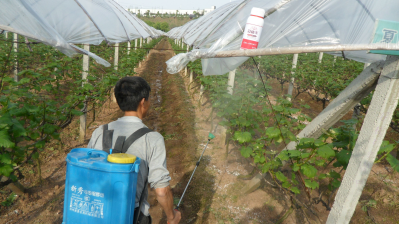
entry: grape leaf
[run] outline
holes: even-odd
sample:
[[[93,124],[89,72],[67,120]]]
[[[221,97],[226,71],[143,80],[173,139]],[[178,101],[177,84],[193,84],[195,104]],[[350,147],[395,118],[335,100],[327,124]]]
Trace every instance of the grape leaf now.
[[[315,177],[317,173],[317,169],[311,165],[307,164],[306,164],[301,167],[301,169],[303,174],[309,178],[311,178]]]
[[[83,115],[83,112],[73,109],[72,108],[71,113],[76,116],[80,116]]]
[[[280,130],[277,128],[273,127],[269,127],[266,131],[266,135],[270,138],[276,138],[280,136]]]
[[[395,145],[394,144],[390,144],[389,141],[383,141],[383,143],[382,143],[380,148],[378,152],[378,154],[380,154],[392,151],[395,147]]]
[[[253,151],[250,147],[242,147],[240,151],[243,157],[244,156],[246,158],[250,157],[250,156]]]
[[[308,179],[306,179],[305,182],[305,186],[312,189],[315,189],[319,187],[319,183],[315,181],[312,181]]]
[[[276,178],[282,182],[283,182],[287,181],[287,177],[281,172],[279,170],[276,174]]]
[[[1,165],[0,168],[0,175],[2,175],[8,177],[9,177],[12,172],[13,172],[13,168],[12,165],[8,164],[4,164],[6,165]]]
[[[10,155],[7,153],[3,154],[0,154],[0,162],[4,164],[11,164],[12,161]]]
[[[262,173],[267,173],[269,171],[271,164],[269,161],[268,163],[264,164],[262,168]]]
[[[296,194],[300,194],[300,190],[296,187],[291,187],[291,191]]]
[[[236,133],[235,131],[234,138],[238,141],[242,144],[242,143],[249,142],[252,138],[252,137],[251,133],[247,132],[243,132],[237,131]]]
[[[331,157],[335,156],[335,152],[331,147],[330,145],[324,145],[320,147],[317,151],[318,155],[322,157],[327,159]]]
[[[10,148],[15,146],[15,143],[11,141],[10,137],[7,131],[8,130],[0,130],[0,147]]]
[[[399,172],[399,160],[398,160],[390,154],[388,154],[386,158],[386,159],[391,166],[395,171]]]
[[[336,154],[337,162],[342,165],[345,170],[346,170],[348,164],[351,156],[352,152],[351,152],[347,150],[342,150]]]
[[[308,148],[312,148],[314,144],[315,140],[312,138],[304,138],[300,139],[300,141],[298,145],[299,148],[304,148],[302,149]]]

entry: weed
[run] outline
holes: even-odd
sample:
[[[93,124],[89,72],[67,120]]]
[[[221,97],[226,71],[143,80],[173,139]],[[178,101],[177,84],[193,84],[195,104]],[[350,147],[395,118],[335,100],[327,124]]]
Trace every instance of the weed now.
[[[11,193],[9,197],[4,201],[0,204],[3,206],[4,206],[8,207],[12,205],[14,201],[17,197],[18,196],[14,193]]]
[[[377,202],[374,200],[363,200],[359,202],[362,204],[362,208],[361,209],[365,212],[367,212],[370,207],[376,208]]]
[[[165,140],[176,140],[178,138],[175,133],[170,134],[164,135],[163,135]]]

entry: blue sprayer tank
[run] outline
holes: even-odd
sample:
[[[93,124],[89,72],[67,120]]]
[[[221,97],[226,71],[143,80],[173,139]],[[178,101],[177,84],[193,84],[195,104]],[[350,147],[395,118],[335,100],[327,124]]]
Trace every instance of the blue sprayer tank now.
[[[139,169],[140,159],[136,158],[134,163],[112,163],[107,160],[109,154],[103,151],[84,148],[78,148],[72,150],[67,156],[67,167],[65,189],[63,221],[64,224],[129,224],[133,222],[134,214],[137,179]]]

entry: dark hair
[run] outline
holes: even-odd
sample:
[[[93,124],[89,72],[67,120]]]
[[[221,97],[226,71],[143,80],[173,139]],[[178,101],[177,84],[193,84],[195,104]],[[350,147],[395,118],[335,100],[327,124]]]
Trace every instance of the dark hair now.
[[[115,93],[115,97],[119,106],[122,111],[137,111],[138,106],[142,99],[148,100],[151,89],[148,83],[144,79],[140,77],[135,76],[133,77],[125,77],[119,80],[115,86],[114,93]]]

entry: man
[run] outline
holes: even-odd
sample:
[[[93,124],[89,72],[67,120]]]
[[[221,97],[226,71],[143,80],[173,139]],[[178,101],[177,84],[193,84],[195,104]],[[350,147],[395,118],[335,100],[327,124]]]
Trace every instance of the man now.
[[[173,208],[173,198],[171,190],[169,186],[170,177],[169,172],[166,167],[166,151],[163,136],[157,132],[149,132],[139,138],[127,149],[126,153],[134,155],[142,159],[137,184],[135,214],[138,213],[139,202],[142,192],[145,191],[143,205],[140,210],[139,223],[146,224],[151,222],[151,218],[149,214],[148,191],[144,186],[148,176],[148,181],[155,190],[157,199],[166,214],[168,223],[179,223],[181,217],[181,213]],[[115,97],[120,108],[124,112],[124,116],[113,122],[109,123],[107,128],[103,125],[95,130],[88,145],[88,148],[99,149],[103,149],[103,137],[104,129],[113,130],[112,146],[114,147],[118,136],[123,136],[127,137],[145,126],[142,120],[146,115],[150,106],[149,95],[151,89],[148,83],[142,77],[125,77],[118,81],[115,87]]]

